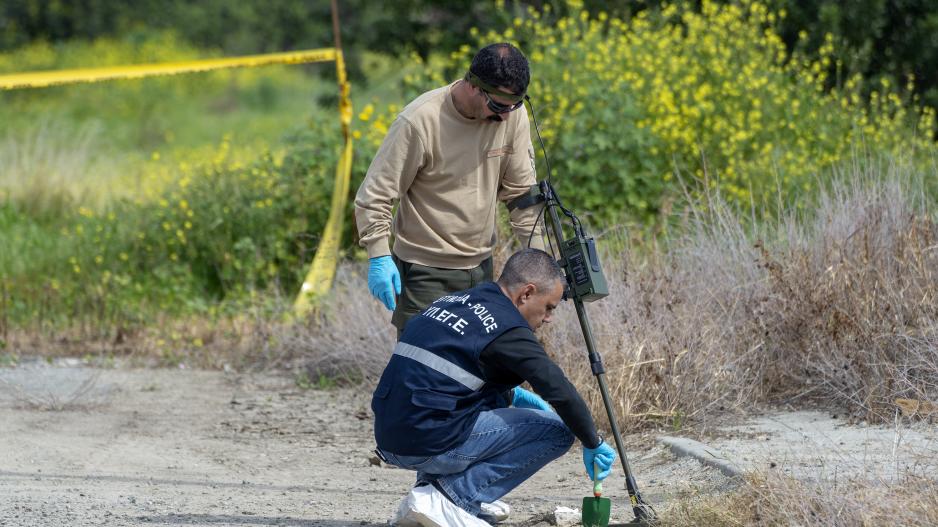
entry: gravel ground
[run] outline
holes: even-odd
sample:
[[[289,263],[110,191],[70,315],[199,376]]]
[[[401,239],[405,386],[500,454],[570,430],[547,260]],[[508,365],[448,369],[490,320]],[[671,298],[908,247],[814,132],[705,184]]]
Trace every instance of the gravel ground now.
[[[779,472],[803,481],[849,481],[897,483],[910,476],[938,478],[938,426],[920,421],[912,422],[899,416],[891,426],[873,425],[848,421],[841,412],[804,411],[774,412],[734,425],[719,428],[721,438],[708,441],[709,445],[746,472]]]
[[[34,362],[0,370],[0,526],[93,526],[167,525],[306,526],[338,527],[384,525],[413,481],[413,473],[381,465],[373,455],[369,389],[301,390],[288,378],[271,374],[251,375],[185,370],[94,369],[72,359],[54,363]],[[652,443],[647,437],[626,437],[633,469],[645,499],[659,508],[676,497],[705,496],[724,491],[732,485],[722,474],[687,458],[677,459],[662,447],[637,448]],[[502,525],[536,527],[547,525],[557,506],[579,507],[583,497],[591,494],[591,486],[583,472],[579,448],[575,448],[505,498],[513,507],[512,517]],[[632,518],[620,471],[603,486],[613,503],[614,522]]]
[[[373,455],[370,389],[301,390],[287,377],[274,374],[243,375],[221,372],[87,367],[73,358],[53,362],[33,361],[0,370],[0,526],[112,526],[155,525],[312,526],[335,527],[384,525],[413,481],[413,473],[381,464]],[[765,412],[755,418],[713,426],[704,446],[746,472],[779,472],[803,480],[893,482],[910,474],[933,478],[938,472],[938,426],[897,419],[893,426],[874,426],[851,422],[831,411]],[[678,498],[712,499],[733,488],[734,481],[690,458],[677,458],[645,436],[626,436],[633,471],[645,499],[661,511]],[[581,466],[580,449],[576,447],[506,497],[514,511],[506,526],[542,527],[550,524],[556,507],[576,507],[592,491]],[[603,487],[613,502],[613,522],[632,519],[620,470]]]

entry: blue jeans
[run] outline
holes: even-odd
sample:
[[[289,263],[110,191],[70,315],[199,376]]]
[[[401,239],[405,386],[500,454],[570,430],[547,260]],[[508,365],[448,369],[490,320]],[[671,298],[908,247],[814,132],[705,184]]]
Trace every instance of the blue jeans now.
[[[478,517],[481,502],[490,503],[502,497],[549,463],[564,454],[572,446],[575,437],[556,413],[530,409],[504,408],[481,412],[468,439],[462,444],[447,452],[433,456],[401,456],[381,450],[388,462],[399,467],[417,471],[417,482],[436,482],[457,506]]]

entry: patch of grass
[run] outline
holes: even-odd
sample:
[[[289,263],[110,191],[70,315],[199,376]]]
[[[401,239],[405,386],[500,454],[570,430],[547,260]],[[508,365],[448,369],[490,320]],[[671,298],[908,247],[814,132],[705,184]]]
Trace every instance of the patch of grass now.
[[[269,360],[276,365],[299,364],[308,379],[327,378],[344,385],[359,384],[363,381],[377,378],[385,366],[396,341],[396,330],[389,323],[390,317],[385,307],[373,300],[367,292],[366,283],[361,264],[346,262],[339,266],[333,291],[310,317],[297,323],[280,325],[272,329],[275,344],[268,352]]]
[[[306,371],[299,371],[295,377],[295,383],[298,388],[305,390],[309,390],[313,389],[318,390],[329,390],[337,388],[340,383],[340,381],[323,373],[319,373],[315,379],[311,379],[309,373]]]
[[[27,408],[45,411],[63,411],[87,407],[88,404],[93,404],[89,395],[94,391],[101,372],[91,372],[83,376],[82,382],[75,388],[67,393],[58,393],[53,389],[46,389],[38,390],[24,387],[4,379],[0,379],[0,390],[7,392],[14,399]]]
[[[19,362],[19,356],[14,353],[0,353],[0,367],[15,367]],[[0,351],[6,347],[6,341],[0,338]]]

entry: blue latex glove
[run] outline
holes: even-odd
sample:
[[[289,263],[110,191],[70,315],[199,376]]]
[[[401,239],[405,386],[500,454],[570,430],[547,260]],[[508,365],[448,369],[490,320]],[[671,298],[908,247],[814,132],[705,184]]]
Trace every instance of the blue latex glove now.
[[[388,309],[393,311],[396,305],[395,296],[401,294],[401,282],[399,272],[391,255],[375,257],[370,259],[368,275],[368,284],[371,294],[382,302]]]
[[[549,405],[539,396],[527,390],[517,387],[513,389],[513,394],[512,405],[517,408],[527,408],[548,411],[552,411]]]
[[[606,478],[610,473],[617,456],[615,450],[603,441],[596,448],[590,449],[584,447],[583,452],[583,459],[586,470],[591,480],[600,481]],[[600,474],[594,474],[594,464],[599,468]]]

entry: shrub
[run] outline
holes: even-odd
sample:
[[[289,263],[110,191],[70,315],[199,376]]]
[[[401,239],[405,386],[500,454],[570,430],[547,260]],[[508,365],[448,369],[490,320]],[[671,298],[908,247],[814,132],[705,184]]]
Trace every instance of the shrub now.
[[[214,311],[220,298],[232,303],[233,310],[259,289],[282,287],[292,295],[318,240],[327,214],[340,137],[335,108],[317,109],[313,95],[321,91],[335,92],[335,85],[309,78],[302,70],[273,67],[254,69],[1,93],[0,120],[7,126],[0,138],[0,161],[6,169],[0,177],[1,238],[0,277],[11,300],[0,314],[16,324],[35,324],[39,327],[88,324],[106,332],[108,326],[149,319],[142,313],[156,308],[168,314]],[[85,67],[198,58],[214,54],[179,43],[171,33],[146,33],[133,38],[32,45],[0,56],[0,71]],[[298,118],[312,116],[308,131]]]
[[[747,208],[751,202],[773,208],[781,190],[783,202],[813,192],[817,189],[816,175],[864,150],[912,157],[920,167],[930,165],[937,148],[929,136],[935,125],[934,110],[909,108],[898,89],[886,80],[867,102],[860,97],[860,77],[849,78],[842,88],[824,91],[834,49],[830,40],[815,61],[789,54],[774,29],[780,17],[755,0],[725,5],[705,0],[697,11],[689,3],[664,5],[660,12],[643,11],[626,20],[581,10],[582,2],[567,2],[574,15],[555,18],[547,5],[542,12],[532,9],[501,32],[476,33],[477,44],[426,62],[424,73],[407,78],[417,92],[461,75],[478,47],[489,42],[510,41],[519,45],[531,60],[533,79],[529,89],[552,160],[558,188],[575,206],[606,221],[621,222],[624,217],[649,221],[667,213],[682,194],[673,176],[675,169],[692,174],[707,188],[719,188],[727,200]],[[383,135],[383,126],[370,129],[373,138]]]
[[[675,238],[664,251],[650,248],[650,259],[645,264],[625,254],[607,256],[607,275],[613,275],[609,297],[591,307],[619,414],[631,419],[675,422],[717,410],[743,409],[754,403],[788,401],[801,398],[821,400],[844,408],[863,419],[888,420],[895,416],[895,398],[938,400],[938,321],[938,313],[930,299],[938,293],[934,247],[938,228],[920,191],[925,176],[906,167],[870,162],[844,168],[836,180],[802,211],[787,211],[781,220],[752,228],[724,202],[713,196],[709,211],[689,218],[686,234]],[[550,346],[574,370],[587,373],[568,351],[583,347],[575,317],[566,316],[550,327]]]

